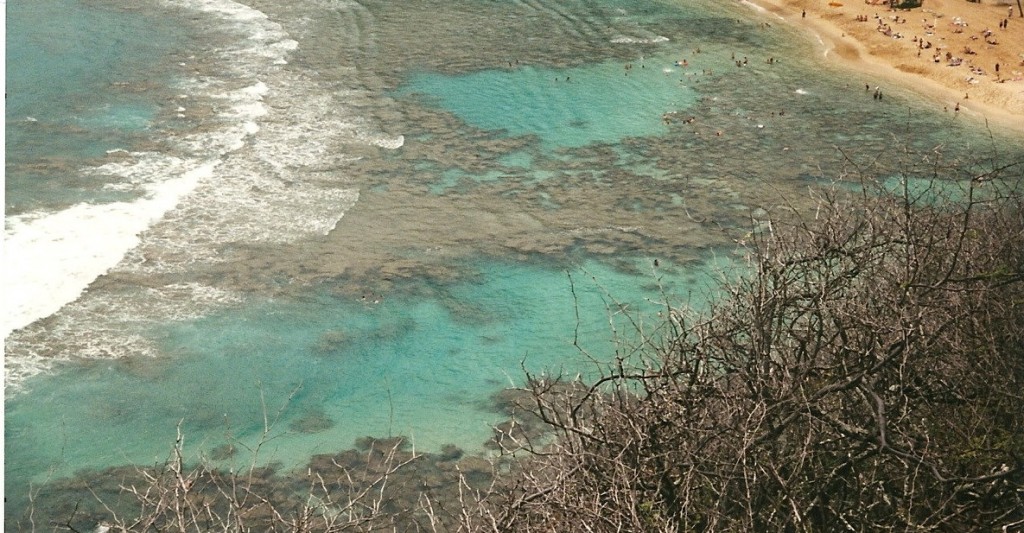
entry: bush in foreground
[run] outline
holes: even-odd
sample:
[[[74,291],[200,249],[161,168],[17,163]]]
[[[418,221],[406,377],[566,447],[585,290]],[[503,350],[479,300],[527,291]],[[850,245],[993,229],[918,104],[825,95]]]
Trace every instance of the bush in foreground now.
[[[531,447],[536,453],[513,487],[482,510],[480,524],[493,531],[1014,531],[1024,530],[1024,223],[1019,190],[1019,165],[972,174],[962,187],[929,175],[920,180],[904,178],[894,192],[867,181],[824,191],[812,219],[795,215],[752,234],[749,276],[725,286],[729,295],[700,314],[672,310],[668,333],[625,352],[647,354],[642,362],[624,355],[599,382],[553,393],[551,380],[532,381],[536,411],[557,434],[556,444]]]

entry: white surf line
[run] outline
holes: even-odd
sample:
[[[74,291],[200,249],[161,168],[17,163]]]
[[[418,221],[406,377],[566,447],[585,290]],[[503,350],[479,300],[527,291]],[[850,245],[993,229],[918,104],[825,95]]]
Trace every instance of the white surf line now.
[[[2,291],[5,301],[5,309],[0,326],[0,333],[5,339],[14,331],[52,314],[79,297],[90,283],[117,265],[128,251],[140,243],[139,235],[173,208],[183,196],[193,189],[201,177],[211,173],[217,163],[208,163],[183,173],[181,177],[154,186],[146,197],[137,201],[94,205],[83,203],[55,213],[22,215],[8,219],[4,242]]]
[[[790,21],[782,15],[769,10],[760,5],[748,0],[740,0],[740,3],[749,7],[760,13],[774,15],[778,20],[789,23]],[[823,57],[827,58],[829,53],[834,47],[829,46],[818,32],[811,30],[809,30],[823,48]]]
[[[38,320],[52,315],[81,296],[90,283],[113,268],[132,250],[139,246],[142,233],[162,219],[204,180],[208,179],[226,154],[240,149],[258,129],[257,120],[266,113],[262,99],[268,88],[257,80],[254,85],[224,96],[235,99],[224,116],[234,116],[233,125],[220,131],[217,139],[203,138],[203,146],[195,147],[195,157],[183,160],[171,156],[162,162],[166,167],[154,169],[174,177],[143,187],[144,196],[140,200],[102,204],[82,203],[58,212],[30,213],[6,219],[1,263],[3,275],[0,284],[5,302],[4,312],[0,318],[0,334],[5,340],[14,332]],[[267,24],[263,13],[231,0],[196,0],[185,6],[199,13],[210,14],[249,28],[248,41],[225,53],[248,52],[247,61],[262,66],[280,63],[296,44],[274,24]],[[145,157],[133,161],[140,170],[148,169],[147,162]],[[264,43],[268,45],[254,50],[248,42]],[[136,169],[130,164],[124,167],[129,173]]]
[[[769,14],[774,16],[778,19],[782,21],[787,21],[787,19],[781,15],[777,13],[770,11],[762,6],[748,0],[741,0],[741,4],[745,5],[761,13],[765,14]]]
[[[828,45],[824,40],[818,32],[812,32],[815,37],[823,49],[823,57],[826,58],[828,57],[829,53],[834,47]]]

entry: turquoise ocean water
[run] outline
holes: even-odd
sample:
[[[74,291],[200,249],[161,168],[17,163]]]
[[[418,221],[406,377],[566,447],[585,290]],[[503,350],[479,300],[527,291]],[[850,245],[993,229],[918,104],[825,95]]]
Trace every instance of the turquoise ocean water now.
[[[159,91],[134,91],[132,85],[152,83],[165,86],[169,83],[153,60],[163,60],[184,36],[173,24],[166,24],[138,13],[129,14],[113,9],[92,8],[75,1],[45,0],[37,2],[15,2],[8,4],[6,46],[8,68],[6,72],[6,214],[11,215],[42,209],[62,209],[83,201],[107,201],[125,196],[117,191],[104,190],[102,177],[84,176],[77,172],[79,165],[102,159],[108,150],[124,149],[142,140],[155,121],[159,108]]]
[[[1011,158],[1023,154],[1020,133],[992,132],[903,87],[887,87],[883,103],[862,90],[880,82],[824,64],[811,38],[745,4],[679,0],[483,0],[234,2],[45,0],[8,2],[5,245],[5,517],[10,525],[23,520],[30,488],[92,470],[166,459],[180,422],[189,455],[217,461],[224,444],[258,442],[267,416],[276,421],[259,460],[299,469],[312,454],[347,449],[361,436],[405,435],[426,451],[451,443],[482,454],[493,425],[503,421],[488,399],[501,388],[522,385],[525,372],[591,376],[643,334],[657,336],[667,305],[698,304],[736,257],[737,244],[767,211],[806,202],[808,190],[850,170],[852,163],[910,160],[905,148],[951,159],[996,151]]]

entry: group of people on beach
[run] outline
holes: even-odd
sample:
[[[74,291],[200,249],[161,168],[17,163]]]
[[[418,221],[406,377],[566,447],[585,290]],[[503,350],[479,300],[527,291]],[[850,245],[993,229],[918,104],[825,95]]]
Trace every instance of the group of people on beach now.
[[[857,8],[847,15],[858,23],[867,23],[873,18],[876,22],[875,27],[849,28],[854,35],[875,34],[873,30],[895,40],[912,35],[910,54],[916,49],[916,55],[926,61],[956,67],[967,67],[971,72],[953,76],[943,73],[937,68],[905,65],[896,50],[885,45],[879,45],[882,50],[879,55],[895,55],[893,66],[907,72],[918,72],[927,77],[935,78],[955,88],[966,82],[968,87],[985,82],[984,75],[996,83],[1024,80],[1024,76],[1017,67],[1024,67],[1024,48],[1019,55],[1020,59],[1007,60],[1005,51],[1000,49],[1009,46],[1014,48],[1019,46],[1019,34],[1004,33],[1016,11],[1015,6],[1007,6],[1004,19],[1003,13],[993,14],[985,7],[971,12],[973,23],[984,22],[981,27],[971,27],[966,18],[961,16],[944,16],[941,11],[953,8],[941,1],[936,8],[923,10],[922,33],[918,34],[913,28],[911,11],[899,12],[894,2],[887,0],[864,0],[867,5],[887,5],[889,13],[872,12],[870,8]],[[874,101],[883,100],[882,90],[872,84],[865,84],[865,96],[870,92]],[[960,102],[943,108],[959,115],[962,101],[970,97],[965,91]],[[805,10],[797,12],[801,18],[807,18],[809,13]],[[838,26],[844,30],[843,37],[847,37],[845,23]],[[833,7],[843,6],[841,2],[827,4]],[[979,88],[987,97],[989,88]],[[997,24],[997,30],[990,29],[992,22]],[[930,50],[926,56],[923,50]]]
[[[941,63],[944,59],[948,66],[957,67],[965,64],[965,59],[947,49],[944,54],[940,47],[936,47],[930,59],[935,63]],[[978,34],[970,35],[969,40],[974,41],[982,38],[987,45],[994,46],[999,44],[993,31],[987,28]],[[950,22],[950,30],[955,34],[964,33],[969,26],[968,22],[957,15]],[[913,36],[912,42],[917,46],[917,56],[921,56],[922,51],[933,48],[932,42],[922,37]],[[903,37],[898,33],[893,33],[890,26],[876,13],[874,18],[878,20],[878,31],[888,36]],[[937,19],[931,22],[927,19],[922,20],[925,35],[935,35]],[[983,68],[967,62],[973,76],[983,76],[987,73]],[[960,52],[968,57],[978,54],[970,45],[965,45]],[[906,19],[896,15],[889,17],[898,24],[906,23]],[[1009,18],[1002,20],[999,24],[999,30],[1005,30],[1008,26]],[[867,21],[867,15],[857,15],[856,21]],[[976,79],[972,76],[967,78],[968,83],[977,83]],[[995,63],[996,76],[999,77],[999,64]],[[1013,8],[1009,7],[1009,15],[1012,16]],[[1020,63],[1024,66],[1024,60]]]
[[[904,38],[901,32],[895,32],[890,24],[877,14],[875,14],[875,18],[878,22],[877,31],[888,37],[891,37],[899,39]],[[908,20],[897,15],[894,15],[889,18],[896,24],[905,24]],[[857,20],[862,22],[867,21],[867,15],[862,15],[858,16]]]

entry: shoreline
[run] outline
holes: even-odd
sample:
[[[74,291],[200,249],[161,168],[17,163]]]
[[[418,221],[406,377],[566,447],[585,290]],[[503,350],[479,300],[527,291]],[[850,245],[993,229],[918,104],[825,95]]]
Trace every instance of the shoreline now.
[[[1024,18],[1020,18],[1014,3],[1012,18],[1007,17],[1010,5],[970,3],[963,0],[924,0],[924,6],[907,10],[893,10],[884,4],[872,4],[865,0],[832,1],[827,3],[822,0],[740,0],[745,4],[807,32],[816,40],[825,59],[872,77],[873,87],[889,83],[914,90],[950,113],[1017,134],[1024,133]]]

